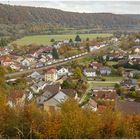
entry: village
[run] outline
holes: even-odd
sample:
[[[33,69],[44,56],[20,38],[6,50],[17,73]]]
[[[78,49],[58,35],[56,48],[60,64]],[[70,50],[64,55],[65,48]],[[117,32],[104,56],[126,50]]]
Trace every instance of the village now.
[[[10,90],[10,93],[8,97],[8,105],[12,108],[16,106],[23,106],[27,103],[34,102],[41,108],[46,111],[55,110],[60,110],[60,104],[66,100],[70,98],[74,98],[79,104],[83,108],[89,108],[92,110],[100,113],[109,107],[113,107],[115,110],[119,110],[123,111],[127,113],[139,113],[140,111],[138,106],[140,105],[139,101],[140,97],[140,39],[136,38],[133,42],[137,45],[131,47],[131,49],[125,50],[119,47],[120,39],[116,37],[112,37],[99,41],[96,46],[95,43],[89,43],[88,38],[86,41],[86,45],[79,39],[75,41],[69,40],[59,41],[53,42],[51,46],[47,46],[37,47],[31,50],[27,49],[27,51],[24,55],[20,55],[21,52],[17,49],[18,46],[0,48],[0,62],[1,66],[7,68],[7,74],[10,74],[18,72],[23,72],[28,70],[32,70],[29,74],[25,74],[21,76],[17,76],[11,77],[6,79],[7,86]],[[55,64],[59,64],[61,62],[68,62],[66,63],[54,66]],[[42,71],[38,71],[37,68],[43,68]],[[16,90],[11,88],[16,85]]]

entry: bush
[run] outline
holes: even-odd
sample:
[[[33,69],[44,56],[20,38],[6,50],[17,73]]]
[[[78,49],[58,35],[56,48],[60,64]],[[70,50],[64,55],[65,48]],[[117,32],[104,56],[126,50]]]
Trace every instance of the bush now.
[[[101,79],[102,81],[106,81],[106,79],[104,78]]]

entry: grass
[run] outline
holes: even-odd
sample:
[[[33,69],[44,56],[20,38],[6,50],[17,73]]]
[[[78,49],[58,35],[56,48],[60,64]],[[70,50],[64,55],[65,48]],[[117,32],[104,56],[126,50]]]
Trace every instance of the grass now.
[[[89,86],[88,90],[93,89],[91,88],[102,87],[114,87],[115,85],[115,83],[96,83],[88,82]]]
[[[108,81],[120,81],[124,78],[120,76],[104,76],[103,78],[107,79],[105,80]]]
[[[50,45],[51,43],[50,41],[52,38],[56,40],[57,41],[69,39],[67,40],[71,39],[70,38],[74,40],[76,35],[77,34],[66,34],[64,35],[40,35],[26,36],[13,42],[14,43],[16,43],[18,45],[27,45],[31,44],[44,45]],[[113,34],[109,34],[105,33],[107,34],[80,34],[81,39],[85,40],[88,36],[89,39],[92,39],[98,37],[108,37],[112,35]]]
[[[107,65],[112,66],[118,64],[118,62],[114,61],[109,61],[108,60]]]
[[[80,64],[87,65],[91,64],[89,63],[93,61],[94,61],[94,57],[92,56],[87,56],[87,57],[79,59]]]

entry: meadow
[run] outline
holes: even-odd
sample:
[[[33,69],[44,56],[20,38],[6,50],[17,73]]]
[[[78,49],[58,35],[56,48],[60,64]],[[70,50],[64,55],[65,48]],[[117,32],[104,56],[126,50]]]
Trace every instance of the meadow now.
[[[27,45],[31,44],[44,45],[49,45],[51,44],[50,40],[53,39],[56,41],[69,40],[70,38],[74,40],[76,36],[76,34],[66,34],[62,35],[38,35],[26,36],[20,39],[18,39],[12,43],[16,43],[18,45]],[[111,34],[107,34],[108,33],[104,34],[81,34],[79,35],[82,40],[85,40],[86,38],[93,39],[97,37],[108,37],[113,35]]]

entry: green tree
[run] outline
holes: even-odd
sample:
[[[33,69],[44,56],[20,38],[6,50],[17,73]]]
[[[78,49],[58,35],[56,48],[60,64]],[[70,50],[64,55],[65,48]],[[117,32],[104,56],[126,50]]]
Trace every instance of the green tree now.
[[[86,38],[87,43],[89,40],[89,38]]]
[[[77,78],[81,79],[83,76],[82,72],[80,68],[81,67],[76,67],[74,71],[74,77]]]
[[[0,41],[0,47],[4,47],[7,46],[8,42],[5,38],[1,38]]]
[[[73,43],[73,41],[70,37],[69,43]]]
[[[81,39],[79,35],[78,34],[75,38],[76,43],[77,42],[81,42]]]
[[[59,59],[59,55],[56,48],[53,48],[52,50],[52,54],[54,59]]]
[[[55,39],[52,38],[50,41],[51,42],[55,42]]]

